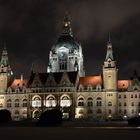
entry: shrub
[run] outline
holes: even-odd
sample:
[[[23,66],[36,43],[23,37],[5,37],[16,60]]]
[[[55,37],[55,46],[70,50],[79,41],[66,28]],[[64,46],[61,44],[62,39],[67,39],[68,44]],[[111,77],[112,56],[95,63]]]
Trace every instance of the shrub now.
[[[9,111],[5,109],[1,110],[0,111],[0,123],[5,123],[11,121],[11,115],[10,111]]]
[[[57,126],[61,124],[62,122],[62,112],[58,109],[51,109],[53,110],[48,110],[44,112],[41,114],[37,123],[38,126]]]
[[[128,124],[131,125],[140,125],[140,117],[135,117],[128,119]]]

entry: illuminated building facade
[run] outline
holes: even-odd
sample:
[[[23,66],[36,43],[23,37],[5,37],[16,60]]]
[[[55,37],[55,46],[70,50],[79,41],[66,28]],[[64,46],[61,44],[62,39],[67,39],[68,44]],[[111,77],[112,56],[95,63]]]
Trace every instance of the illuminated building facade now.
[[[66,119],[71,119],[71,120],[80,118],[84,119],[93,120],[97,120],[116,119],[121,118],[126,119],[140,114],[140,81],[135,71],[134,77],[129,80],[118,80],[118,70],[116,66],[116,62],[113,56],[113,50],[112,45],[110,39],[107,44],[107,49],[106,56],[102,70],[102,74],[95,76],[85,76],[84,66],[84,62],[81,45],[75,41],[71,31],[70,22],[67,17],[64,19],[62,33],[56,42],[51,49],[49,55],[49,61],[46,73],[37,73],[32,70],[29,79],[25,80],[22,75],[20,79],[12,79],[12,72],[9,64],[7,51],[4,47],[0,63],[0,109],[7,109],[11,112],[13,120],[19,120],[29,118],[37,119],[41,113],[47,110],[55,108],[59,108],[63,113],[63,117]]]

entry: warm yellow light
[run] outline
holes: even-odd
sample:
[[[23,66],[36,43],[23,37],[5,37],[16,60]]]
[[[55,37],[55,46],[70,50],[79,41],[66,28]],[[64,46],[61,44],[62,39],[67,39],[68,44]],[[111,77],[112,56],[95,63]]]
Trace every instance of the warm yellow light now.
[[[66,28],[68,25],[68,23],[66,21],[64,25]]]

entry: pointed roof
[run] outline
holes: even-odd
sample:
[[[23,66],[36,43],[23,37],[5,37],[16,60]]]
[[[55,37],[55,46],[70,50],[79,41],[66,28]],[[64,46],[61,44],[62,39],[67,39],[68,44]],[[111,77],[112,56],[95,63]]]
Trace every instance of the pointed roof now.
[[[105,58],[106,62],[108,59],[114,60],[113,56],[113,52],[112,45],[110,37],[110,32],[109,34],[109,39],[107,44],[107,48],[106,59]]]

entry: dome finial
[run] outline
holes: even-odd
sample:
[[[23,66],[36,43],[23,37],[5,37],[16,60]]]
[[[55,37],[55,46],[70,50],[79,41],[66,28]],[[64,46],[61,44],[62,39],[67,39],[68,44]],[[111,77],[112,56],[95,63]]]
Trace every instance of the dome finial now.
[[[63,29],[62,34],[64,35],[68,35],[72,36],[71,28],[70,23],[69,17],[68,16],[68,12],[66,12],[64,17],[63,24]]]

